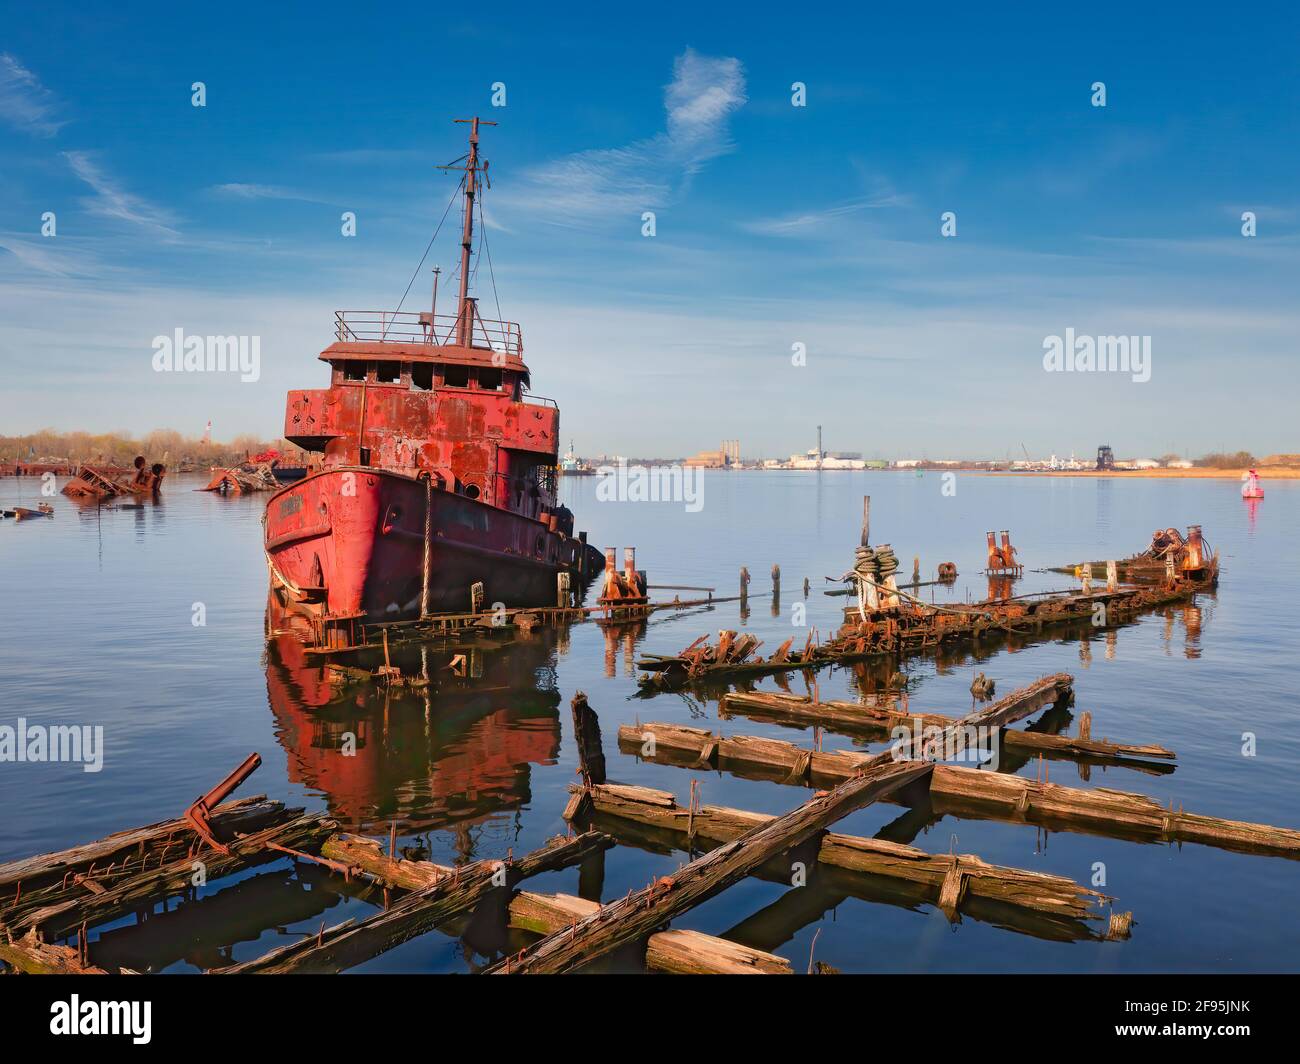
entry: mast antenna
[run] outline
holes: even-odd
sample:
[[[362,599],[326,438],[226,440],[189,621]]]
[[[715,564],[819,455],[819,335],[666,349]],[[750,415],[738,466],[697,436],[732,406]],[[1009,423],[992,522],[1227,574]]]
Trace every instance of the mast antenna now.
[[[470,125],[468,153],[463,157],[464,166],[450,165],[438,167],[445,170],[460,169],[465,170],[464,207],[456,341],[459,346],[470,346],[473,329],[473,302],[468,293],[470,265],[473,239],[473,216],[475,199],[478,188],[478,176],[481,172],[487,179],[488,163],[484,160],[480,166],[478,150],[479,125],[496,126],[496,122],[483,120],[475,116],[468,119],[457,119],[453,121]]]

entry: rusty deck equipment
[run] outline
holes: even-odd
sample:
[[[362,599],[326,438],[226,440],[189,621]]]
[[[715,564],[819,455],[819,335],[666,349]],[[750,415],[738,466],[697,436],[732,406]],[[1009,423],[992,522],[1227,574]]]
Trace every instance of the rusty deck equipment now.
[[[1017,552],[1010,542],[1009,530],[1002,530],[1000,534],[1001,540],[1000,547],[995,540],[995,532],[987,531],[987,551],[986,572],[992,575],[1004,575],[1019,576],[1023,574],[1024,566],[1017,559]]]
[[[261,765],[260,755],[254,752],[224,779],[208,792],[195,800],[186,810],[184,816],[197,835],[220,853],[230,854],[229,846],[217,839],[213,831],[211,820],[211,812],[223,801]]]
[[[1220,568],[1219,553],[1206,541],[1200,525],[1190,525],[1185,536],[1173,527],[1155,530],[1147,548],[1140,553],[1117,561],[1095,561],[1050,568],[1049,572],[1070,573],[1080,576],[1086,566],[1097,572],[1108,572],[1111,566],[1118,578],[1135,582],[1169,582],[1176,577],[1203,589],[1217,588]]]

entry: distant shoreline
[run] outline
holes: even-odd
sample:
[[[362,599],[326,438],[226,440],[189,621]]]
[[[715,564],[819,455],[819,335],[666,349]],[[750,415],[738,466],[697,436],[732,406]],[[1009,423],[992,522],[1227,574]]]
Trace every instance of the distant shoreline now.
[[[1135,469],[1122,469],[1102,471],[1092,469],[1070,470],[1041,470],[991,469],[967,465],[895,468],[842,469],[836,468],[812,469],[768,468],[745,466],[727,468],[703,466],[696,467],[713,471],[734,472],[871,473],[913,474],[955,472],[988,476],[1039,477],[1132,478],[1178,478],[1242,480],[1248,469],[1220,469],[1212,467]],[[1271,467],[1255,467],[1260,479],[1300,479],[1300,466],[1275,466]]]
[[[1183,469],[1162,467],[1153,469],[1113,470],[964,470],[992,476],[1053,477],[1180,478],[1219,479],[1242,480],[1248,469],[1221,469],[1202,467]],[[1256,467],[1260,479],[1300,479],[1300,467],[1280,467]]]

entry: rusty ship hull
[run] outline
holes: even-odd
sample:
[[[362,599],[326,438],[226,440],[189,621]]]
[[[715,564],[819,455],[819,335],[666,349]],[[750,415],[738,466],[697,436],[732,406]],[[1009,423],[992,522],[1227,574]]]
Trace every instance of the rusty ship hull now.
[[[450,492],[428,490],[420,478],[377,469],[343,467],[315,474],[277,493],[268,503],[265,534],[273,585],[285,600],[333,616],[365,615],[371,622],[417,618],[423,612],[464,612],[471,608],[471,586],[481,582],[486,605],[522,606],[555,604],[558,573],[569,572],[579,578],[600,571],[604,557],[581,541],[550,530],[546,523]],[[426,513],[430,544],[425,595]]]

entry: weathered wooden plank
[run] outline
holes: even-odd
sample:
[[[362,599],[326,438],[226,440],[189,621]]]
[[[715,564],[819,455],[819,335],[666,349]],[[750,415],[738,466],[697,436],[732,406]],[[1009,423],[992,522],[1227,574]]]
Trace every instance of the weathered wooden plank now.
[[[628,943],[644,938],[667,922],[749,874],[752,869],[821,832],[829,823],[891,791],[927,776],[933,766],[925,762],[898,761],[889,755],[883,755],[864,765],[860,774],[829,791],[820,793],[802,806],[725,844],[676,872],[610,905],[563,931],[548,936],[516,956],[487,969],[492,974],[563,972],[597,958]]]
[[[94,866],[102,868],[136,862],[147,853],[152,864],[157,862],[156,850],[188,847],[196,837],[191,826],[183,819],[178,818],[120,832],[92,842],[60,851],[38,855],[0,865],[0,894],[6,903],[12,903],[14,890],[21,884],[23,895],[76,874],[84,874]],[[274,823],[294,818],[281,802],[266,800],[265,796],[256,796],[225,803],[216,807],[211,816],[212,824],[220,839],[260,830]]]
[[[381,954],[476,906],[495,889],[511,889],[516,882],[533,875],[564,867],[612,844],[613,840],[597,831],[570,838],[558,838],[516,861],[485,860],[453,871],[448,875],[438,875],[427,885],[410,891],[387,909],[360,922],[348,921],[322,931],[319,935],[271,951],[250,961],[216,970],[218,974],[277,974],[291,972],[338,972]],[[419,877],[424,872],[407,869],[408,874]]]
[[[799,727],[818,726],[860,738],[880,738],[899,728],[920,731],[926,728],[942,728],[952,725],[955,718],[934,713],[914,713],[885,706],[865,705],[840,701],[813,701],[810,697],[764,692],[734,692],[723,697],[719,714],[729,718],[737,715]],[[1173,771],[1172,766],[1146,764],[1152,761],[1171,761],[1176,759],[1176,753],[1156,744],[1125,744],[1081,735],[1077,737],[1006,729],[1000,736],[1005,750],[1031,756],[1041,754],[1050,758],[1080,760],[1134,768],[1141,771],[1164,773]]]
[[[35,931],[31,931],[16,941],[10,935],[0,939],[0,960],[5,962],[17,971],[26,974],[49,975],[99,975],[108,974],[104,969],[82,963],[78,950],[72,947],[51,944],[41,941]]]
[[[695,931],[672,929],[651,934],[646,943],[646,965],[649,970],[676,974],[793,974],[789,961],[773,954]],[[510,903],[511,926],[545,935],[561,931],[597,913],[601,907],[598,903],[569,895],[545,895],[520,891]]]
[[[1102,918],[1101,904],[1110,899],[1065,877],[987,864],[975,855],[934,855],[909,845],[830,832],[823,836],[816,857],[825,865],[919,885],[926,888],[925,899],[942,907],[953,918],[967,895],[1071,919]],[[646,788],[594,787],[591,793],[592,808],[604,817],[618,817],[673,832],[698,844],[700,838],[715,843],[728,842],[773,821],[773,816],[706,804],[692,811],[678,806],[671,792],[653,792]],[[955,891],[950,900],[944,898],[945,887]]]
[[[1165,808],[1148,796],[1102,788],[1084,790],[1013,776],[982,772],[957,766],[939,765],[932,779],[930,792],[935,811],[959,815],[1014,820],[1061,829],[1133,838],[1154,842],[1190,842],[1243,853],[1300,859],[1300,830],[1216,818]]]
[[[202,860],[206,880],[213,881],[254,865],[281,858],[283,854],[271,847],[271,843],[297,850],[306,848],[334,831],[337,825],[324,814],[301,815],[301,810],[288,810],[294,818],[242,837],[231,843],[228,855],[209,848],[118,879],[111,879],[96,891],[74,881],[54,900],[39,899],[40,904],[29,906],[26,899],[5,912],[5,926],[17,929],[35,928],[47,938],[57,938],[72,932],[84,924],[93,927],[192,887],[195,860]]]
[[[936,814],[1029,823],[1057,829],[1149,842],[1192,842],[1238,852],[1300,859],[1300,830],[1215,818],[1165,808],[1148,796],[1102,788],[1082,789],[950,764],[937,764],[929,783],[929,798]],[[828,752],[811,751],[763,738],[764,760],[750,763],[747,756],[752,737],[721,738],[703,730],[651,723],[620,728],[620,748],[644,756],[647,736],[663,736],[657,759],[672,762],[671,752],[699,759],[708,749],[720,767],[769,768],[785,748],[780,766],[789,770],[781,782],[816,786],[848,778],[871,760],[873,755],[848,751]]]
[[[677,974],[790,974],[789,962],[777,956],[695,932],[667,931],[649,936],[646,960],[649,969]],[[322,855],[363,871],[385,885],[395,890],[418,890],[454,873],[454,869],[429,862],[416,862],[386,857],[379,843],[363,836],[340,834],[331,837],[322,848]],[[519,890],[509,903],[510,926],[543,935],[552,933],[592,914],[600,908],[599,903],[567,894],[546,895]]]

